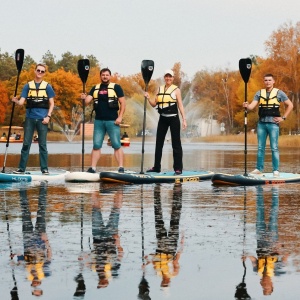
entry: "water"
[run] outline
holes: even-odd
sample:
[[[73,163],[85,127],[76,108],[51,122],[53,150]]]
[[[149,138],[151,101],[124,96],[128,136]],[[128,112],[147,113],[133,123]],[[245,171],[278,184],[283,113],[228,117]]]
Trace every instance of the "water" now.
[[[45,299],[234,299],[239,285],[239,293],[246,293],[253,299],[298,299],[300,294],[299,281],[300,268],[299,197],[300,184],[253,187],[214,187],[208,181],[199,183],[135,185],[119,185],[99,183],[80,184],[64,183],[1,184],[0,197],[0,229],[1,299],[11,299],[11,291],[21,299],[35,299],[34,294],[42,294]],[[243,145],[183,144],[185,169],[207,169],[215,171],[244,173]],[[51,168],[61,167],[61,162],[65,161],[63,168],[76,171],[81,165],[80,156],[81,144],[49,144]],[[297,172],[300,149],[281,149],[282,170]],[[125,150],[125,164],[127,168],[140,170],[141,144],[135,143]],[[104,147],[101,162],[102,168],[113,168],[112,148]],[[172,169],[171,146],[167,143],[164,150],[163,169]],[[146,142],[145,166],[152,166],[153,160],[154,143]],[[8,169],[15,167],[20,155],[10,145]],[[262,278],[261,269],[255,266],[261,255],[268,257],[267,271]],[[249,147],[248,163],[252,170],[256,152],[254,147]],[[270,158],[268,154],[266,168],[270,168]],[[35,168],[38,161],[34,158],[31,165]],[[24,250],[30,254],[23,260]],[[87,144],[85,149],[89,151],[91,144]],[[37,156],[36,151],[32,149],[33,157]],[[272,294],[264,297],[263,291]],[[259,259],[259,267],[264,261]],[[85,158],[88,166],[88,153]]]

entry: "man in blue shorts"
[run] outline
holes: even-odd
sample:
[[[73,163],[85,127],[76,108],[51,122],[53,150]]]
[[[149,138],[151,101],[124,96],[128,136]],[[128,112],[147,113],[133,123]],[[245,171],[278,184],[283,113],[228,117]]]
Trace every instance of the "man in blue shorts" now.
[[[114,150],[114,155],[117,161],[119,167],[117,172],[124,173],[123,160],[124,155],[121,147],[120,134],[120,124],[121,124],[126,105],[125,100],[124,93],[120,85],[110,82],[111,72],[108,68],[104,68],[100,72],[101,83],[93,87],[87,95],[83,93],[81,97],[85,100],[85,104],[89,104],[93,99],[95,114],[93,141],[93,149],[91,155],[91,167],[86,171],[90,173],[96,173],[96,167],[101,155],[101,150],[105,135],[107,132]]]

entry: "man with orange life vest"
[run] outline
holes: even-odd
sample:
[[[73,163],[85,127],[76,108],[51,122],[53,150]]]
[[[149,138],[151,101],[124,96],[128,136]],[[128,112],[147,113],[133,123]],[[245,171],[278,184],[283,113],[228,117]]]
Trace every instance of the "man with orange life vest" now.
[[[173,84],[174,78],[174,72],[171,70],[167,70],[164,75],[165,85],[160,86],[157,94],[155,100],[151,101],[148,93],[146,91],[145,96],[149,101],[150,105],[153,107],[157,106],[158,112],[160,116],[158,124],[156,138],[155,159],[154,166],[146,172],[161,172],[161,165],[162,151],[166,135],[169,127],[170,127],[174,161],[173,166],[175,172],[174,175],[181,175],[183,167],[182,158],[182,148],[180,136],[180,120],[178,114],[178,108],[182,118],[182,126],[184,130],[187,126],[186,119],[182,101],[181,92],[177,86]]]
[[[259,104],[259,121],[257,127],[257,131],[258,147],[256,169],[249,174],[261,175],[264,169],[264,162],[266,142],[267,137],[269,136],[270,146],[272,153],[272,157],[273,177],[280,177],[279,168],[279,152],[278,147],[279,127],[279,123],[285,120],[293,109],[293,104],[284,92],[274,87],[275,80],[272,74],[265,74],[264,79],[265,89],[258,91],[255,95],[253,101],[249,104],[245,101],[242,106],[252,111]],[[279,109],[280,105],[283,102],[285,106],[285,113],[281,116]]]
[[[12,101],[21,106],[22,106],[26,100],[26,116],[24,128],[24,138],[18,170],[14,171],[15,174],[22,174],[25,172],[29,155],[31,145],[33,138],[34,132],[36,129],[39,137],[39,146],[40,168],[43,175],[49,175],[48,166],[47,135],[48,131],[48,123],[50,122],[51,116],[54,106],[54,98],[55,94],[51,85],[43,80],[46,70],[46,65],[41,63],[36,65],[34,73],[35,75],[34,79],[26,84],[23,88],[20,99],[13,97]]]
[[[123,160],[123,151],[121,147],[120,136],[120,124],[121,124],[126,105],[125,100],[124,93],[120,85],[110,82],[111,72],[108,68],[105,68],[100,71],[101,83],[96,85],[90,90],[89,95],[82,93],[81,98],[84,99],[86,104],[90,103],[93,99],[94,105],[94,109],[96,114],[94,123],[93,144],[93,148],[91,156],[91,167],[86,171],[90,173],[95,173],[98,160],[100,159],[102,146],[105,135],[107,133],[110,139],[112,146],[114,149],[114,154],[119,166],[118,170],[120,173],[124,173]]]

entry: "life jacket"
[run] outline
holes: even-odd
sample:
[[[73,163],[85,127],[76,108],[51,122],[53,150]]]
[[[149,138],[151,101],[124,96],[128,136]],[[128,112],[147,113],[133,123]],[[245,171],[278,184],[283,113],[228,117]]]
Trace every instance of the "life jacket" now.
[[[165,86],[164,85],[159,87],[159,90],[157,96],[157,105],[158,113],[160,114],[164,114],[169,115],[178,113],[177,100],[178,99],[172,97],[172,93],[178,88],[176,85],[172,85],[165,90]]]
[[[266,89],[262,89],[260,92],[259,107],[259,117],[263,117],[270,116],[279,117],[280,115],[279,106],[280,108],[280,103],[277,97],[279,89],[275,88],[273,88],[270,93],[268,97]]]
[[[30,81],[29,83],[28,81],[29,88],[28,97],[27,95],[26,102],[26,108],[44,108],[48,109],[49,107],[49,98],[46,92],[46,89],[48,84],[45,80],[40,83],[38,90],[34,81]]]
[[[107,88],[108,92],[108,104],[109,108],[115,109],[118,110],[119,108],[118,98],[116,93],[114,89],[115,83],[109,83]],[[94,93],[93,94],[94,106],[94,110],[96,109],[98,104],[99,98],[99,92],[101,84],[97,84],[95,87]]]

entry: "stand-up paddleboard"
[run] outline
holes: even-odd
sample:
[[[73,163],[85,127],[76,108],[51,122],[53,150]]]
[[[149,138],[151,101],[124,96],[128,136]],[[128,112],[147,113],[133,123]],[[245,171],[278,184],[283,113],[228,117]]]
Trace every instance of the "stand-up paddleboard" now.
[[[65,180],[65,176],[70,172],[66,171],[55,171],[51,172],[51,170],[49,175],[44,175],[39,171],[32,171],[22,174],[4,173],[0,173],[0,182],[7,182],[5,183],[14,182],[21,182],[42,181],[56,181]]]
[[[197,182],[205,180],[210,180],[214,173],[209,171],[185,171],[180,175],[174,175],[174,171],[157,173],[152,172],[148,172],[143,174],[137,172],[131,171],[125,171],[124,173],[120,173],[116,171],[105,171],[100,173],[100,180],[104,182],[118,183],[129,184],[140,184],[163,183],[176,183],[193,182]]]
[[[213,185],[217,185],[242,186],[266,185],[271,184],[278,184],[293,183],[300,182],[300,174],[290,173],[283,173],[281,172],[279,177],[274,177],[272,173],[264,173],[261,175],[254,175],[250,174],[246,175],[236,175],[220,173],[214,174],[211,179]]]
[[[99,173],[80,172],[69,172],[65,177],[65,181],[68,182],[75,182],[79,183],[88,182],[99,182],[100,180],[100,178]]]

